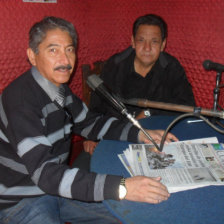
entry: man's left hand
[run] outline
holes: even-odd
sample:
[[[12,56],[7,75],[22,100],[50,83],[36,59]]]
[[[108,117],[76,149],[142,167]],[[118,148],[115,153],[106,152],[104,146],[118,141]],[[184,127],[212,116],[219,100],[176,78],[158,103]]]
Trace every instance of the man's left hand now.
[[[146,130],[147,132],[158,145],[161,141],[164,133],[164,130]],[[142,142],[147,143],[145,144],[150,144],[152,143],[145,135],[142,131],[140,131],[139,136],[139,141]],[[173,142],[174,141],[178,141],[178,138],[174,135],[172,133],[168,133],[166,137],[165,143]]]

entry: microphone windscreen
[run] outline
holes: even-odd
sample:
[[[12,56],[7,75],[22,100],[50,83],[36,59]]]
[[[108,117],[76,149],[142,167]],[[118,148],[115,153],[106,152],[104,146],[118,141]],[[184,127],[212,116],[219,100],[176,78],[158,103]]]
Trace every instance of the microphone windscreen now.
[[[87,78],[87,83],[95,92],[95,89],[99,87],[99,85],[100,85],[104,82],[97,76],[99,75],[94,74],[90,76]]]
[[[211,61],[210,60],[206,60],[203,62],[203,66],[206,70],[210,70],[211,68],[210,69],[211,65]]]

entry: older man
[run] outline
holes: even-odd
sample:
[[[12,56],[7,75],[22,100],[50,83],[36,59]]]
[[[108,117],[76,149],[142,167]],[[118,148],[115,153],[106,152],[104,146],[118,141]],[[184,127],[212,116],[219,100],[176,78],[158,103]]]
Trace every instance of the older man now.
[[[66,84],[70,79],[76,60],[77,35],[74,26],[64,19],[53,17],[47,17],[32,26],[29,33],[29,47],[26,53],[33,67],[14,81],[4,90],[0,99],[0,142],[1,146],[0,155],[0,217],[1,223],[13,224],[17,223],[38,224],[42,223],[53,224],[69,221],[73,223],[115,223],[119,222],[104,207],[102,203],[94,203],[107,199],[121,200],[125,198],[129,200],[157,203],[168,199],[169,194],[165,186],[160,183],[160,178],[135,177],[126,179],[119,176],[91,173],[76,168],[72,169],[67,165],[72,133],[77,133],[87,138],[98,139],[113,139],[133,141],[147,141],[142,132],[140,132],[128,122],[122,122],[116,118],[89,112],[84,103],[74,95]],[[159,130],[153,131],[148,131],[155,140],[160,141],[163,131]],[[169,134],[168,139],[177,140],[175,136]]]

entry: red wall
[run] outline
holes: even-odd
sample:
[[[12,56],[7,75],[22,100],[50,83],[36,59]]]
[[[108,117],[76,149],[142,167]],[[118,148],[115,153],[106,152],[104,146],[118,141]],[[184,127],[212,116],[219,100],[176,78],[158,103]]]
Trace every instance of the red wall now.
[[[14,79],[30,67],[26,55],[29,29],[33,23],[48,15],[59,16],[71,21],[75,26],[79,35],[78,62],[78,66],[70,85],[72,89],[78,96],[82,97],[81,87],[82,83],[80,66],[84,63],[91,63],[97,60],[105,60],[114,53],[126,48],[130,43],[132,25],[135,19],[139,16],[148,13],[155,13],[161,15],[168,22],[168,42],[166,51],[177,57],[185,68],[188,77],[193,87],[197,105],[202,107],[211,108],[213,104],[213,89],[215,85],[216,73],[212,71],[205,71],[202,66],[204,60],[209,59],[224,64],[224,0],[58,0],[58,4],[48,3],[23,3],[22,0],[0,0],[0,92]],[[223,106],[224,103],[223,90],[220,101]]]

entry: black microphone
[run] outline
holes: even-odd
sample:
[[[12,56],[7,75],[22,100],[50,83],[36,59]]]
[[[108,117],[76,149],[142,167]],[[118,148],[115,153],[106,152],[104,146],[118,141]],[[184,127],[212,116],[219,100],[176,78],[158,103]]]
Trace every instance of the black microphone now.
[[[123,114],[125,113],[126,108],[124,104],[112,93],[110,93],[110,90],[104,86],[103,82],[104,81],[100,79],[99,76],[98,76],[94,74],[94,75],[89,76],[87,79],[87,83],[90,87],[94,91],[98,93],[107,100],[118,110]]]
[[[110,92],[110,90],[104,86],[103,82],[104,81],[100,79],[98,75],[94,74],[87,78],[87,83],[91,89],[107,100],[118,110],[130,120],[133,124],[134,125],[142,131],[150,141],[154,144],[157,149],[157,150],[162,151],[153,139],[146,131],[147,130],[143,129],[139,122],[129,113],[128,112],[126,107],[125,106],[114,93]]]
[[[224,65],[210,61],[211,60],[205,60],[203,63],[203,67],[207,70],[214,70],[218,72],[223,72],[224,70]]]

